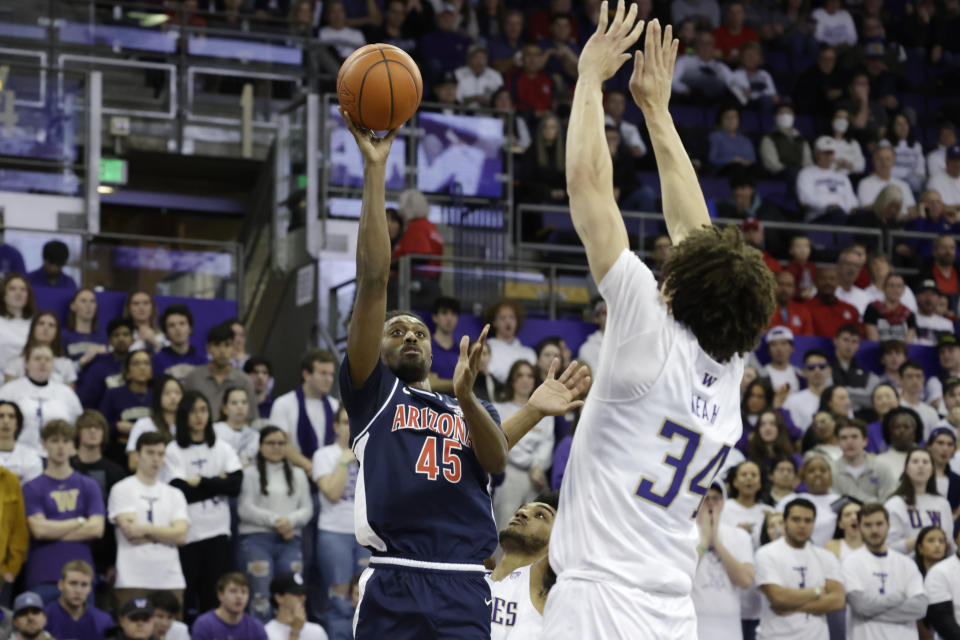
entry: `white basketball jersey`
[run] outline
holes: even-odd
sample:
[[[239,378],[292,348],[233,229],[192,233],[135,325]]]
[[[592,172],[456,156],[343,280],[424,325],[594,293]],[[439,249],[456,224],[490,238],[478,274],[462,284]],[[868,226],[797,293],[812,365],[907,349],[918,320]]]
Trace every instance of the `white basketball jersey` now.
[[[543,617],[534,606],[530,596],[530,588],[531,564],[516,570],[501,580],[493,581],[488,574],[486,578],[490,586],[492,600],[491,605],[491,640],[535,640],[539,638],[543,622]]]
[[[598,286],[608,306],[608,318],[597,372],[575,435],[560,495],[560,503],[550,542],[550,561],[560,580],[571,578],[618,584],[662,595],[689,595],[697,565],[695,513],[720,467],[741,434],[740,391],[743,363],[738,355],[725,364],[717,363],[702,350],[694,335],[668,313],[651,271],[632,253],[625,249]]]

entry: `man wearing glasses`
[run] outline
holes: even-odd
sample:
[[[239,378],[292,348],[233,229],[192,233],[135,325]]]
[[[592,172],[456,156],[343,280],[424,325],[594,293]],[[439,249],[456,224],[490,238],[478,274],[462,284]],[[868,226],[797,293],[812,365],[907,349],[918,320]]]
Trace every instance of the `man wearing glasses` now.
[[[783,408],[788,411],[793,422],[798,428],[805,432],[811,425],[813,417],[819,408],[821,395],[831,377],[831,370],[826,353],[817,349],[811,349],[804,352],[804,366],[800,373],[807,381],[807,388],[802,390],[790,393],[784,403]]]

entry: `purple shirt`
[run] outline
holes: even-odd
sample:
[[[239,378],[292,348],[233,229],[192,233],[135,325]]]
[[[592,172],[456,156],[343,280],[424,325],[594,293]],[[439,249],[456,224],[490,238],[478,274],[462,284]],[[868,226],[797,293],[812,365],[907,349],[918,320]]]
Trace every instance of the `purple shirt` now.
[[[56,599],[46,605],[45,612],[47,619],[45,630],[58,640],[102,640],[107,630],[114,626],[112,616],[90,604],[79,620],[74,620]]]
[[[99,409],[107,388],[106,377],[121,373],[123,368],[122,359],[118,360],[112,353],[105,353],[97,356],[86,365],[79,373],[77,389],[77,394],[84,408]]]
[[[127,385],[119,387],[107,390],[100,406],[100,411],[104,416],[110,426],[110,435],[111,439],[117,438],[117,422],[122,421],[135,422],[140,418],[150,416],[151,394],[149,389],[143,393],[137,393],[131,390]]]
[[[65,273],[61,272],[56,280],[54,284],[50,284],[42,267],[27,274],[26,278],[30,283],[32,287],[64,288],[74,290],[78,288],[74,279]]]
[[[236,625],[229,625],[217,616],[215,611],[209,611],[196,618],[191,633],[192,640],[268,640],[263,624],[245,613],[240,623]]]
[[[153,370],[154,376],[169,375],[182,382],[195,366],[203,365],[208,363],[208,358],[206,352],[200,352],[192,344],[186,354],[179,354],[170,347],[164,347],[153,356]]]
[[[93,333],[87,334],[78,332],[64,328],[62,331],[63,347],[68,357],[75,361],[79,361],[90,347],[94,345],[107,345],[107,340],[104,335]]]
[[[459,358],[459,340],[455,340],[452,348],[448,350],[438,344],[435,340],[431,338],[433,358],[431,367],[431,371],[441,378],[452,380],[456,365]]]
[[[23,486],[23,494],[26,514],[28,518],[32,515],[41,514],[50,520],[66,520],[79,517],[104,516],[105,510],[101,490],[94,480],[75,471],[67,479],[59,480],[43,474]],[[28,589],[38,584],[48,582],[56,583],[60,579],[62,566],[67,562],[78,559],[84,560],[93,566],[92,550],[89,542],[50,540],[39,540],[31,536],[30,548],[26,566],[26,585]]]
[[[0,243],[0,279],[12,273],[26,274],[26,270],[22,254],[15,247],[6,244]]]

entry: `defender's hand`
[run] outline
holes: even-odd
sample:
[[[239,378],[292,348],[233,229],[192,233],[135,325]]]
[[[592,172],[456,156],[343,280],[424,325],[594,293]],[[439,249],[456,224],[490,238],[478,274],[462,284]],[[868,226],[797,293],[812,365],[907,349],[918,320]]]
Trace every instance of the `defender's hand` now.
[[[629,84],[630,92],[636,103],[645,114],[667,110],[670,97],[679,42],[672,37],[672,26],[668,24],[661,34],[661,25],[655,18],[647,27],[644,51],[636,51],[634,69]]]
[[[636,43],[644,27],[644,20],[636,21],[637,5],[632,3],[629,12],[625,11],[624,0],[618,0],[616,13],[608,29],[608,3],[605,1],[601,3],[597,29],[584,46],[579,58],[578,69],[580,77],[593,76],[602,82],[613,76],[616,72],[631,56],[625,51]]]

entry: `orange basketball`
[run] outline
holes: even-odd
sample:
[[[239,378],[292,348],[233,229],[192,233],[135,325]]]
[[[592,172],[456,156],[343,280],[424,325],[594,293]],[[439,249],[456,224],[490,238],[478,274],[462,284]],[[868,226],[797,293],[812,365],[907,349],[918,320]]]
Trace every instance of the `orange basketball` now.
[[[379,43],[367,45],[356,50],[344,61],[338,73],[337,88],[339,103],[357,125],[374,130],[394,129],[408,120],[420,106],[423,85],[420,71],[417,65],[405,51],[393,45]]]

